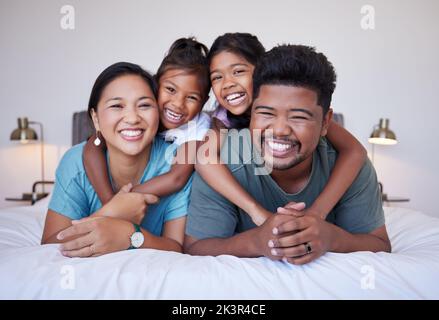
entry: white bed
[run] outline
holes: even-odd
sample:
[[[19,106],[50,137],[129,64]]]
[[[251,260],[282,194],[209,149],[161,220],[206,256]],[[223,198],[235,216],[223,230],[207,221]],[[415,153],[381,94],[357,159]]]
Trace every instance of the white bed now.
[[[56,245],[39,246],[48,201],[44,200],[33,206],[0,209],[0,299],[7,299],[439,299],[439,220],[421,213],[401,208],[385,208],[388,230],[393,246],[393,254],[362,252],[343,254],[328,253],[316,261],[304,266],[295,266],[280,262],[273,262],[266,258],[242,259],[230,256],[210,257],[193,257],[189,255],[151,250],[133,250],[111,254],[97,258],[71,259],[62,256]]]

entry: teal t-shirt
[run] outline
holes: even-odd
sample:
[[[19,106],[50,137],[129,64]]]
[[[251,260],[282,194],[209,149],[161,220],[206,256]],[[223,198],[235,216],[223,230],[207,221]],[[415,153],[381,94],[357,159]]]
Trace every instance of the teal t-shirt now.
[[[73,220],[77,220],[88,216],[100,209],[102,205],[86,174],[82,159],[83,150],[85,142],[74,146],[66,152],[58,166],[56,173],[55,184],[52,197],[48,208]],[[178,192],[171,195],[160,198],[160,202],[156,204],[148,206],[147,213],[141,225],[146,230],[157,236],[161,236],[164,222],[187,215],[191,188],[192,176],[183,189]],[[153,142],[150,155],[150,159],[139,182],[143,183],[152,178],[170,171],[171,162],[164,160],[174,153],[176,146],[165,142],[161,137],[156,137]]]
[[[300,202],[305,202],[308,208],[315,201],[326,185],[337,158],[337,152],[325,139],[321,139],[319,144],[313,154],[312,168],[308,182],[300,191],[294,194],[286,193],[273,179],[269,174],[261,174],[262,159],[259,153],[252,147],[250,131],[246,128],[239,132],[239,139],[231,139],[234,132],[230,131],[221,151],[221,159],[227,164],[233,175],[241,185],[247,191],[269,211],[276,212],[277,207],[282,207],[291,201]],[[213,190],[199,175],[195,173],[192,187],[191,200],[186,225],[186,234],[198,239],[213,238],[226,238],[256,227],[247,213]],[[381,198],[375,171],[370,161],[366,160],[361,170],[353,183],[331,212],[327,216],[326,220],[351,233],[368,233],[383,225],[385,221]]]

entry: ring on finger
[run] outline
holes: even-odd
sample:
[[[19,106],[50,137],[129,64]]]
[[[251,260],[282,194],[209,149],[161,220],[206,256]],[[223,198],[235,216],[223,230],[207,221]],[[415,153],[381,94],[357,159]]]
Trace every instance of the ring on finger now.
[[[312,248],[309,242],[306,242],[304,243],[306,254],[310,254],[312,252]]]

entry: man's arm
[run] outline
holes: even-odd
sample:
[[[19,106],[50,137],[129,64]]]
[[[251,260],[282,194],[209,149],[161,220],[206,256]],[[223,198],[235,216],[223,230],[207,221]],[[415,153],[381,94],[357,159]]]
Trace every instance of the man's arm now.
[[[334,225],[336,235],[334,243],[331,251],[335,252],[344,253],[360,251],[365,251],[378,252],[382,251],[391,253],[391,245],[386,229],[385,225],[381,226],[368,234],[352,234]]]
[[[232,255],[240,257],[258,257],[263,255],[254,241],[255,236],[257,233],[257,228],[255,228],[228,238],[211,238],[198,240],[188,235],[185,236],[184,246],[184,250],[187,254],[204,256],[207,255],[216,256],[224,254]]]
[[[199,240],[190,235],[186,234],[184,244],[184,252],[194,255],[209,255],[216,256],[224,254],[233,255],[239,257],[256,257],[265,256],[278,261],[281,257],[272,255],[271,249],[268,245],[269,240],[273,238],[273,228],[280,225],[288,225],[288,222],[293,221],[298,213],[297,209],[289,208],[289,214],[275,214],[270,217],[260,226],[226,238],[208,238]]]

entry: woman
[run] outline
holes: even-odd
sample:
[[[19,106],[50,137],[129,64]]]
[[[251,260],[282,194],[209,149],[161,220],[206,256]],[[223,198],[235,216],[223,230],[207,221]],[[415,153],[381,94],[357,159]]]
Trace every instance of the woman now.
[[[154,204],[158,199],[152,195],[144,195],[126,192],[133,186],[169,171],[171,161],[166,161],[166,155],[173,155],[166,149],[174,147],[160,139],[154,139],[158,128],[159,116],[156,98],[157,88],[152,76],[136,65],[122,62],[114,64],[103,71],[97,79],[92,90],[88,108],[98,137],[102,136],[106,140],[108,166],[114,191],[120,191],[109,203],[102,207],[96,193],[86,175],[82,160],[84,143],[72,147],[64,156],[57,169],[55,187],[49,207],[41,244],[61,242],[62,254],[69,257],[89,257],[134,248],[151,248],[181,252],[191,181],[179,192],[163,198],[158,203]],[[99,145],[99,138],[94,142]]]

